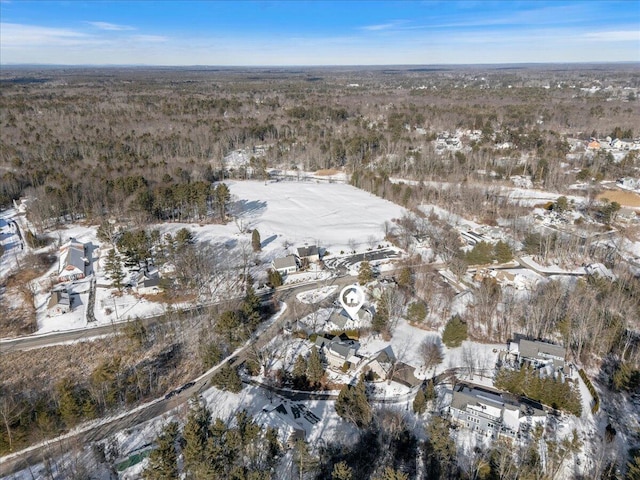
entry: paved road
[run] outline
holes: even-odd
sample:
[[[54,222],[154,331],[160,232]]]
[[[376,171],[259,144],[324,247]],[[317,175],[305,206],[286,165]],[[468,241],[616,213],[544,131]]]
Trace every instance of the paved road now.
[[[134,427],[170,411],[184,403],[195,394],[210,388],[210,380],[226,362],[226,360],[194,381],[193,385],[169,398],[160,398],[117,416],[105,419],[99,425],[91,424],[80,428],[72,434],[52,439],[44,445],[40,445],[0,458],[0,476],[6,476],[29,466],[37,464],[52,456],[58,456],[63,452],[67,452],[77,445],[85,445],[108,437],[120,431]],[[233,354],[231,363],[235,367],[243,362],[251,352],[264,346],[273,338],[280,333],[285,323],[295,318],[294,308],[290,308],[297,302],[295,298],[298,293],[317,287],[316,282],[311,284],[289,286],[278,290],[279,301],[287,303],[287,309],[271,323],[269,327],[259,331],[246,345]],[[345,286],[354,282],[354,277],[342,277],[322,281],[323,284]],[[74,332],[73,336],[80,334],[79,339],[87,332]],[[66,341],[74,338],[58,337],[58,342],[62,338]],[[95,334],[97,327],[90,330]],[[67,331],[60,335],[70,335]],[[111,329],[106,333],[114,333]]]
[[[6,339],[0,340],[0,354],[14,351],[34,349],[46,347],[79,340],[86,340],[106,335],[113,335],[126,328],[130,322],[126,321],[98,326],[88,326],[82,329],[60,331],[45,334],[24,336],[11,339]],[[161,315],[152,317],[142,318],[138,320],[146,327],[152,326],[164,317]],[[199,307],[195,307],[188,311],[196,311]]]

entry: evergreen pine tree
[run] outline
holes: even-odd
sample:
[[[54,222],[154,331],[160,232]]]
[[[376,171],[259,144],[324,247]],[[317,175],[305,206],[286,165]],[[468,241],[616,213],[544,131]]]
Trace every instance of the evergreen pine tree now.
[[[452,348],[459,347],[463,341],[467,339],[467,324],[462,321],[458,315],[456,315],[449,320],[444,329],[442,337],[443,342],[447,347]]]
[[[425,395],[421,387],[417,393],[414,399],[413,404],[413,409],[415,413],[419,414],[423,414],[426,410],[426,400]]]
[[[211,421],[211,414],[207,407],[196,398],[189,412],[183,431],[184,446],[182,450],[183,452],[185,469],[194,472],[198,470],[198,467],[205,457]]]
[[[301,355],[298,355],[294,364],[292,374],[294,387],[298,389],[305,389],[308,385],[307,376],[307,369],[308,367],[306,359]]]
[[[307,443],[303,440],[297,439],[294,446],[293,459],[298,470],[301,479],[305,474],[316,469],[318,465],[318,459],[313,456],[310,452]]]
[[[120,291],[122,290],[123,286],[122,282],[125,276],[122,265],[121,259],[119,255],[114,248],[109,251],[105,264],[105,271],[106,275],[112,282],[115,287]]]
[[[269,269],[268,268],[267,275],[267,279],[268,283],[271,287],[276,288],[282,285],[283,283],[283,279],[281,274],[277,270]]]
[[[219,372],[214,375],[211,380],[214,386],[223,390],[229,391],[236,394],[242,390],[242,381],[235,368],[231,367],[228,363],[221,368]]]
[[[254,252],[258,252],[261,251],[261,239],[259,231],[255,228],[252,232],[252,247]]]
[[[311,351],[308,361],[307,365],[306,376],[309,383],[313,387],[319,386],[322,379],[325,373],[321,358],[319,353],[316,347],[314,346]]]
[[[429,380],[427,383],[424,393],[425,399],[427,402],[436,399],[436,395],[435,386],[433,380]]]
[[[637,451],[627,464],[628,469],[625,478],[627,480],[640,480],[640,451]]]
[[[366,427],[371,423],[372,417],[372,412],[366,394],[364,379],[362,375],[355,387],[348,385],[344,385],[340,392],[337,400],[335,404],[335,409],[339,416],[353,423],[360,428]]]
[[[507,263],[513,259],[513,255],[512,251],[510,247],[507,243],[503,241],[499,241],[494,247],[494,251],[496,260],[500,263]]]
[[[360,265],[358,275],[358,284],[364,285],[374,279],[373,271],[369,262],[364,260]]]
[[[152,451],[149,456],[149,462],[143,473],[144,480],[173,480],[178,478],[177,455],[175,447],[176,439],[178,435],[178,426],[176,422],[170,422],[164,429],[156,441],[158,447]]]
[[[331,476],[331,480],[354,480],[353,471],[347,464],[347,463],[343,461],[334,465],[334,467]]]
[[[408,475],[403,472],[394,469],[390,467],[386,467],[380,476],[375,477],[376,480],[408,480]]]

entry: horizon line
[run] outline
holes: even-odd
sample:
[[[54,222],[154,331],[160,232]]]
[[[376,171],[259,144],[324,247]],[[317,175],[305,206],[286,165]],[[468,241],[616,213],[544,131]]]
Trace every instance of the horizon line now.
[[[471,63],[428,63],[352,64],[251,64],[240,65],[220,64],[149,64],[127,63],[119,64],[115,63],[95,64],[37,63],[0,63],[0,67],[50,67],[79,68],[83,67],[104,68],[122,67],[147,68],[261,68],[311,68],[326,67],[330,68],[341,67],[404,67],[427,66],[486,66],[509,65],[562,65],[566,64],[575,65],[640,64],[640,60],[619,60],[615,61],[604,60],[600,61],[559,61],[525,62],[493,62]]]

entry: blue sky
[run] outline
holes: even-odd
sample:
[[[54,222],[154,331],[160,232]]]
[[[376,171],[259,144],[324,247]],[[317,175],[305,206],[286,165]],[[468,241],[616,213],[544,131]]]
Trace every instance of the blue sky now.
[[[77,0],[54,2],[48,1],[0,0],[0,63],[79,64],[190,65],[335,65],[434,64],[464,64],[542,62],[640,61],[640,0],[606,1],[434,1],[241,1],[89,1]]]

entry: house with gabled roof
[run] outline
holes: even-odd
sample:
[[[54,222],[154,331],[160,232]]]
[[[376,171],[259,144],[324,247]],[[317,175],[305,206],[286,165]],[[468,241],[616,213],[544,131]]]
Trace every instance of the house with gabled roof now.
[[[72,305],[72,300],[69,294],[66,290],[55,290],[51,292],[51,296],[47,305],[47,315],[52,316],[59,315],[67,313],[71,311]]]
[[[298,264],[294,255],[287,255],[289,256],[276,258],[272,262],[272,266],[274,270],[278,271],[282,276],[285,276],[296,272],[298,268]]]
[[[360,346],[358,342],[348,339],[342,339],[338,337],[331,339],[327,337],[319,335],[314,342],[324,360],[325,360],[329,368],[337,370],[342,370],[346,364],[349,369],[358,365],[362,359],[356,353]]]
[[[161,292],[159,272],[157,270],[151,271],[143,269],[134,276],[133,286],[136,288],[137,293],[144,295],[153,294]]]
[[[520,338],[518,342],[511,342],[509,348],[510,353],[514,354],[518,361],[526,361],[532,364],[536,367],[540,367],[550,365],[557,369],[563,369],[565,365],[566,351],[565,347],[541,341],[534,341]]]
[[[522,432],[530,429],[536,424],[543,424],[546,420],[546,413],[540,403],[524,398],[517,398],[510,394],[484,386],[462,383],[454,387],[452,398],[448,410],[452,420],[463,427],[473,431],[478,434],[496,439],[500,437],[515,438]]]
[[[320,259],[318,247],[314,245],[311,246],[297,247],[297,255],[301,262],[306,261],[310,263],[318,262]]]
[[[89,263],[86,254],[87,252],[86,245],[72,238],[60,250],[60,257],[58,279],[59,282],[67,282],[85,278],[85,266]]]
[[[365,367],[377,375],[380,380],[387,380],[391,375],[393,371],[393,368],[397,360],[391,346],[390,345],[378,352],[373,358]]]

